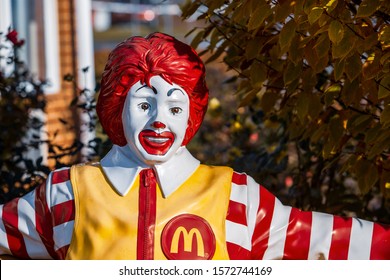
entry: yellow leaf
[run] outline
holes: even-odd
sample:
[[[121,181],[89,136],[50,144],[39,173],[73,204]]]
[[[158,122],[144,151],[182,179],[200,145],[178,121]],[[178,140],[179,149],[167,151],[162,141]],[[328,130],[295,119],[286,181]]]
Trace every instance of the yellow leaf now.
[[[259,89],[263,86],[263,82],[266,80],[267,76],[267,68],[262,64],[256,61],[251,65],[250,72],[250,81],[253,88],[255,88]]]
[[[358,180],[359,188],[362,194],[366,194],[371,189],[378,179],[378,172],[376,166],[370,161],[366,159],[362,158],[358,160],[357,160],[354,167],[354,170]]]
[[[329,23],[331,19],[328,15],[323,13],[320,18],[319,17],[318,23],[320,27],[324,27]],[[327,31],[327,26],[326,29]]]
[[[388,52],[384,54],[380,59],[380,64],[384,66],[386,63],[387,61],[387,63],[390,62],[390,52]]]
[[[339,0],[330,0],[325,6],[328,13],[335,9],[337,7],[338,1]]]
[[[380,122],[384,125],[386,125],[390,123],[390,104],[388,104],[384,109],[381,114],[380,118]]]
[[[303,11],[303,7],[305,0],[295,0],[291,1],[291,6],[294,7],[294,13],[297,14],[301,14]]]
[[[296,24],[294,20],[292,18],[290,21],[286,23],[280,33],[279,38],[279,42],[282,49],[286,48],[284,47],[289,47],[295,35],[296,28]]]
[[[369,57],[363,65],[362,71],[363,69],[363,75],[365,79],[370,79],[375,78],[378,73],[381,69],[380,68],[380,64],[378,56],[374,53]]]
[[[249,60],[255,58],[260,51],[263,44],[263,37],[258,36],[249,41],[248,42],[245,49],[246,58]]]
[[[306,59],[308,64],[314,69],[316,64],[318,63],[318,59],[319,59],[316,51],[315,50],[314,46],[315,42],[313,39],[309,44],[306,45],[305,50],[305,59]]]
[[[271,91],[266,91],[263,95],[261,99],[261,106],[265,113],[267,113],[269,112],[274,108],[275,104],[279,97],[279,95],[277,92]]]
[[[365,37],[363,42],[361,42],[364,49],[364,50],[368,50],[374,47],[378,44],[378,40],[379,34],[376,32],[371,32],[373,33]]]
[[[314,69],[316,73],[324,72],[329,65],[329,57],[328,55],[324,55],[321,57],[319,57],[317,62],[314,66]]]
[[[345,67],[345,70],[346,74],[350,81],[354,80],[355,78],[359,76],[362,71],[362,65],[361,61],[360,56],[359,54],[355,54],[353,55],[347,59]]]
[[[369,115],[360,115],[360,116],[353,120],[348,122],[347,124],[347,128],[350,133],[352,133],[352,135],[357,135],[361,133],[364,133],[371,124],[372,122],[372,117]]]
[[[337,144],[331,139],[333,138],[328,138],[325,143],[323,147],[322,153],[322,157],[323,155],[324,159],[328,159],[334,156],[337,152],[337,147],[336,149]]]
[[[209,0],[207,2],[206,0],[206,5],[207,5],[209,10],[211,11],[209,12],[213,12],[216,9],[220,7],[224,4],[225,1],[223,0]]]
[[[338,84],[334,84],[325,90],[324,95],[324,101],[326,106],[332,105],[334,98],[339,96],[341,91],[341,86]]]
[[[364,0],[360,3],[359,8],[358,8],[356,17],[368,17],[372,15],[380,6],[380,0]]]
[[[315,45],[315,49],[318,57],[322,57],[326,55],[327,57],[329,50],[330,46],[330,42],[328,37],[325,32],[319,38],[316,43]]]
[[[355,46],[355,43],[357,39],[356,35],[349,31],[347,33],[346,31],[342,39],[339,43],[335,44],[332,45],[332,52],[333,58],[343,58],[347,56]]]
[[[320,18],[323,13],[323,8],[321,7],[314,7],[311,11],[309,15],[308,16],[309,23],[312,25],[314,23]]]
[[[305,123],[307,115],[308,115],[309,107],[310,103],[309,105],[308,99],[309,97],[308,93],[304,93],[304,92],[298,95],[298,99],[296,103],[296,113],[301,123]]]
[[[264,3],[258,3],[257,7],[254,11],[250,16],[249,21],[247,26],[249,31],[252,30],[256,29],[261,26],[265,19],[270,15],[271,15],[272,11],[268,3],[262,1],[260,1]]]
[[[358,105],[363,97],[363,91],[359,79],[356,79],[351,81],[348,79],[344,79],[344,85],[342,90],[342,94],[341,96],[343,101],[345,105],[350,105],[354,104]]]
[[[239,107],[244,107],[252,103],[255,98],[256,98],[256,93],[257,95],[258,90],[254,89],[244,95],[241,99],[239,105]]]
[[[210,46],[209,48],[212,52],[217,45],[220,40],[221,36],[220,38],[220,33],[218,29],[216,28],[212,30],[210,37]]]
[[[304,11],[307,15],[310,14],[310,13],[312,9],[316,4],[317,1],[315,0],[306,0],[303,7]]]
[[[326,131],[327,127],[326,125],[320,125],[314,132],[310,137],[310,139],[312,143],[316,143],[322,140]]]
[[[319,96],[315,94],[311,94],[309,97],[308,102],[310,105],[308,109],[308,114],[312,120],[317,118],[323,109],[323,104],[322,104]]]
[[[279,3],[276,7],[276,10],[274,14],[275,15],[274,20],[276,22],[281,22],[285,21],[288,16],[292,13],[292,9],[291,2],[289,1],[284,1],[286,2],[279,1]]]
[[[225,41],[221,44],[223,45],[218,46],[218,47],[214,53],[207,59],[205,63],[207,64],[219,58],[224,51],[225,51],[225,48],[228,43],[229,42]]]
[[[379,40],[381,44],[383,50],[389,49],[390,47],[390,25],[387,25],[380,31],[379,36]]]
[[[299,63],[302,61],[304,53],[304,48],[301,47],[301,41],[299,36],[295,36],[293,39],[289,49],[289,59],[295,63]]]
[[[344,35],[344,28],[342,24],[337,20],[333,20],[330,24],[329,27],[328,32],[330,40],[335,44],[338,44],[343,39]]]
[[[287,85],[289,84],[300,76],[302,72],[302,65],[300,64],[295,65],[294,63],[290,62],[287,66],[283,74],[283,77],[285,85]]]
[[[344,72],[345,66],[345,61],[344,59],[340,59],[334,63],[334,77],[336,81],[339,81],[342,77]]]
[[[191,46],[195,49],[198,47],[199,43],[203,40],[203,35],[204,37],[205,31],[203,30],[201,31],[199,31],[196,35],[191,42]]]
[[[388,139],[390,139],[390,132],[388,129],[384,131],[379,135],[378,136],[373,146],[369,148],[368,158],[371,159],[375,158],[377,156],[390,148],[390,144]]]
[[[343,121],[338,115],[336,115],[330,120],[329,125],[329,133],[330,137],[334,143],[338,143],[343,135],[344,132]]]
[[[373,127],[368,129],[367,130],[367,131],[364,138],[366,143],[371,146],[371,145],[375,143],[378,136],[379,135],[380,135],[382,131],[381,130],[381,126],[382,125],[378,124]]]

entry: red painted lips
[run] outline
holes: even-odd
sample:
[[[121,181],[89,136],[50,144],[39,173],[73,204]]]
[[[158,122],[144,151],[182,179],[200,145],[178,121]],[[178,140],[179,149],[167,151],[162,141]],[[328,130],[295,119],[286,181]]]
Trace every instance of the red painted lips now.
[[[173,144],[175,138],[173,133],[169,132],[167,132],[157,133],[151,130],[143,130],[139,135],[139,140],[142,146],[145,150],[148,153],[154,155],[165,155]]]

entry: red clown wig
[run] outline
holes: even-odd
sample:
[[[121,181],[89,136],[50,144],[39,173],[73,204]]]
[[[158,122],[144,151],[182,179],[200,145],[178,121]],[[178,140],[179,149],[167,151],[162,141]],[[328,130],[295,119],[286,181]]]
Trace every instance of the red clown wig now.
[[[208,97],[208,89],[205,80],[205,68],[203,63],[194,50],[189,46],[168,35],[160,33],[153,33],[145,38],[136,36],[128,39],[118,45],[110,54],[101,81],[101,89],[97,103],[97,113],[103,128],[113,143],[120,146],[126,145],[127,143],[124,133],[122,121],[122,113],[125,100],[130,89],[135,83],[139,81],[143,84],[150,86],[150,78],[156,75],[160,76],[169,83],[175,83],[184,89],[189,96],[190,104],[190,115],[186,132],[182,145],[186,145],[192,138],[200,127],[207,109]]]

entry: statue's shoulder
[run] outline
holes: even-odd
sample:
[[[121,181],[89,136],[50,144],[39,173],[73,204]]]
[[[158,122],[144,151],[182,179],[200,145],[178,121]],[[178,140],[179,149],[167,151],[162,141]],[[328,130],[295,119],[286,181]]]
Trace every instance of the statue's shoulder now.
[[[230,167],[226,166],[210,165],[200,164],[199,169],[200,170],[206,171],[214,174],[225,175],[230,176],[235,171]]]
[[[99,167],[101,166],[100,162],[96,161],[97,162],[92,162],[80,163],[73,165],[72,168],[82,168],[95,167]]]
[[[92,170],[96,170],[96,171],[101,169],[101,165],[100,162],[88,162],[84,163],[80,163],[72,165],[71,168],[70,172],[71,174],[77,172],[84,172]]]

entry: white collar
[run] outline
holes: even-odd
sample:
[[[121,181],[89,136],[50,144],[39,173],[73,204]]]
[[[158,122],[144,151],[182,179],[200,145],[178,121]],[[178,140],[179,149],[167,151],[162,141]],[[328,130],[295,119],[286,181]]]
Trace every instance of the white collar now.
[[[192,156],[185,146],[180,147],[176,153],[170,160],[161,164],[150,166],[138,161],[132,154],[129,147],[127,145],[122,147],[114,145],[111,149],[101,161],[102,168],[105,175],[114,188],[121,196],[125,196],[131,188],[137,176],[141,170],[148,168],[153,168],[156,173],[158,183],[165,198],[171,194],[191,176],[199,166],[200,162]]]

